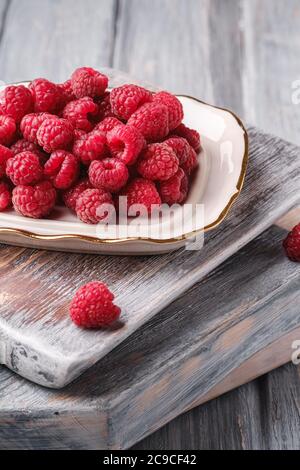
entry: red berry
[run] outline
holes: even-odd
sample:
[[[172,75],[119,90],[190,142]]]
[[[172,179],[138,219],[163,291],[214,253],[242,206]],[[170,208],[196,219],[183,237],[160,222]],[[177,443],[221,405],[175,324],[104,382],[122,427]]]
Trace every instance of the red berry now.
[[[163,181],[168,179],[175,175],[178,169],[179,161],[175,153],[171,147],[164,143],[158,143],[156,144],[150,144],[147,148],[143,153],[137,165],[137,169],[140,174],[145,178],[151,180]]]
[[[59,87],[55,84],[43,78],[39,78],[32,81],[29,86],[30,91],[31,91],[34,103],[34,111],[38,113],[43,112],[55,113],[61,105],[62,101],[62,93]]]
[[[58,150],[51,154],[51,155],[44,167],[44,172],[45,176],[49,178],[55,188],[60,189],[67,189],[71,187],[77,179],[79,174],[79,162],[78,158],[71,153],[63,150]]]
[[[162,202],[171,205],[177,203],[182,204],[186,198],[188,191],[188,179],[186,175],[183,170],[179,168],[176,174],[168,180],[160,183],[160,194]]]
[[[13,152],[8,148],[0,144],[0,177],[3,177],[6,173],[6,169],[7,161],[11,158],[13,157]]]
[[[176,128],[175,128],[172,134],[185,138],[194,149],[198,154],[202,146],[201,145],[200,136],[198,132],[196,130],[192,129],[189,128],[182,123]]]
[[[173,149],[176,154],[179,161],[179,165],[180,165],[184,164],[189,157],[190,151],[190,146],[186,139],[180,137],[174,136],[175,137],[170,137],[163,142]]]
[[[143,205],[149,214],[154,208],[154,206],[160,206],[161,202],[161,199],[159,194],[154,183],[151,181],[141,178],[134,178],[119,195],[127,197],[127,206],[129,211],[132,206],[136,204]]]
[[[187,158],[181,165],[182,169],[184,170],[187,175],[189,175],[197,168],[198,164],[198,160],[197,155],[194,149],[190,146],[189,147],[189,153]]]
[[[113,128],[106,136],[107,140],[107,144],[113,156],[121,160],[128,165],[132,165],[136,160],[141,151],[145,145],[145,141],[141,133],[135,128],[131,126],[125,125],[121,125]]]
[[[152,93],[144,88],[133,84],[128,84],[113,89],[110,94],[110,100],[112,112],[121,120],[127,121],[134,112],[142,105],[148,102],[152,101]]]
[[[88,133],[83,130],[79,129],[74,129],[74,141],[75,141],[83,136],[84,136]]]
[[[10,149],[14,156],[20,153],[28,151],[32,153],[34,153],[39,156],[41,163],[44,163],[46,158],[46,154],[41,151],[37,145],[24,139],[20,139],[14,144],[10,147]]]
[[[6,174],[10,179],[14,185],[27,185],[34,184],[41,180],[43,173],[43,169],[40,163],[39,157],[34,153],[28,151],[24,151],[11,158],[7,161],[6,170]]]
[[[17,122],[19,123],[23,117],[25,115],[32,111],[33,107],[33,101],[31,93],[29,89],[22,85],[17,86],[9,86],[4,89],[0,94],[0,103],[3,113],[13,118]]]
[[[114,117],[108,117],[106,118],[98,124],[96,126],[94,129],[95,130],[102,132],[106,135],[107,133],[116,127],[123,124],[120,120]]]
[[[300,224],[296,225],[293,229],[288,235],[283,242],[283,246],[287,256],[290,260],[297,262],[300,262]]]
[[[140,107],[129,119],[127,124],[132,126],[139,130],[148,142],[153,142],[161,140],[167,136],[169,132],[168,117],[168,109],[165,105],[157,103],[151,102],[153,103],[147,103]]]
[[[63,192],[63,200],[65,204],[71,211],[76,212],[76,203],[79,196],[87,189],[92,189],[92,186],[88,178],[84,178],[77,183],[73,186],[67,190]]]
[[[96,104],[97,102],[98,108],[98,112],[96,117],[95,118],[95,122],[98,122],[103,120],[106,118],[111,117],[115,117],[112,111],[110,101],[110,92],[106,91],[104,94],[100,99],[95,99]]]
[[[94,160],[97,160],[105,157],[106,153],[106,138],[104,133],[97,131],[92,131],[91,133],[84,135],[74,142],[73,149],[73,154],[80,158],[83,164],[88,165]]]
[[[39,145],[43,148],[45,152],[50,153],[56,150],[61,149],[67,149],[72,142],[74,129],[72,125],[68,120],[64,119],[54,119],[50,118],[45,120],[40,126],[37,133],[37,140]]]
[[[76,213],[80,220],[86,223],[91,224],[96,224],[102,220],[106,217],[106,210],[103,215],[102,208],[104,204],[106,209],[108,205],[113,206],[112,195],[103,189],[88,189],[81,193],[76,202]]]
[[[82,67],[75,70],[71,77],[72,88],[74,93],[77,98],[82,98],[88,96],[92,98],[101,97],[104,93],[107,87],[108,83],[108,78],[104,75],[97,71],[91,68],[87,67]]]
[[[16,130],[16,125],[15,121],[12,117],[4,115],[0,115],[0,144],[5,145],[10,145],[12,142],[14,138]]]
[[[165,91],[163,91],[155,94],[152,100],[156,103],[163,104],[168,108],[169,126],[170,131],[174,129],[179,126],[184,116],[183,108],[181,103],[177,97]]]
[[[127,182],[129,175],[128,170],[126,166],[121,160],[114,158],[108,158],[106,159],[92,162],[89,168],[89,178],[91,183],[95,188],[104,189],[111,192],[118,192]]]
[[[119,318],[121,312],[120,308],[113,304],[114,296],[103,282],[93,281],[81,287],[76,293],[70,305],[70,315],[73,322],[80,327],[91,328],[97,328],[109,325]]]
[[[76,100],[76,97],[73,91],[72,87],[71,80],[68,80],[63,83],[58,85],[57,85],[60,90],[61,94],[62,105],[64,106],[71,101]]]
[[[36,218],[40,218],[44,217],[50,213],[54,206],[56,201],[56,191],[48,180],[33,186],[20,185],[15,187],[13,191],[13,195],[12,199],[14,208],[17,212],[26,217]]]
[[[38,145],[37,134],[39,128],[42,123],[47,119],[58,119],[58,117],[49,113],[32,113],[25,116],[24,117],[21,122],[20,127],[21,132],[26,140],[35,144]]]
[[[9,187],[7,183],[3,182],[0,182],[0,212],[3,211],[9,207],[11,203],[11,192]]]
[[[74,128],[83,130],[89,132],[93,129],[93,125],[90,118],[97,113],[98,107],[91,98],[87,97],[78,100],[69,102],[65,107],[63,111],[63,117],[69,120],[73,124]]]

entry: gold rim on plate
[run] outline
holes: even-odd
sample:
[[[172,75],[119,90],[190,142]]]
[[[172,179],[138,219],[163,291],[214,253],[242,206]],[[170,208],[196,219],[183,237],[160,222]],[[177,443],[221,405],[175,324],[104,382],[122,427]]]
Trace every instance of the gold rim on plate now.
[[[74,234],[45,235],[37,234],[22,229],[8,228],[0,228],[0,234],[16,234],[28,238],[39,240],[50,240],[75,239],[90,243],[99,244],[113,244],[124,243],[132,241],[142,241],[155,244],[168,243],[175,243],[182,240],[187,240],[202,232],[207,232],[215,228],[225,219],[241,191],[244,183],[249,155],[249,143],[248,134],[242,121],[234,112],[225,108],[214,106],[188,95],[176,95],[179,97],[188,98],[202,104],[230,113],[234,118],[243,131],[245,148],[242,162],[241,171],[237,184],[235,193],[231,197],[229,201],[216,220],[203,228],[190,232],[186,233],[179,237],[167,239],[156,239],[148,237],[133,237],[113,239],[101,239],[89,236]]]

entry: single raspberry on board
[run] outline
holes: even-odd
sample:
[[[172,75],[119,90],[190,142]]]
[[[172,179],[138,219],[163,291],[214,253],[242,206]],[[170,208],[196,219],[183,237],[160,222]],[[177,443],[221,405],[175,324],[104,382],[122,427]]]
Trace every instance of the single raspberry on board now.
[[[72,125],[68,120],[59,118],[55,119],[50,118],[43,121],[39,128],[37,132],[37,140],[39,145],[43,148],[45,152],[50,153],[56,150],[61,149],[67,149],[71,144],[73,140],[74,129]]]
[[[0,212],[6,210],[11,204],[12,197],[11,196],[11,191],[8,184],[0,181]]]
[[[98,123],[94,129],[104,133],[105,135],[110,131],[116,127],[124,124],[117,118],[115,117],[107,117],[104,119],[99,124]]]
[[[173,149],[177,156],[179,161],[179,165],[180,165],[184,164],[187,159],[189,158],[190,150],[190,145],[187,141],[186,139],[180,137],[174,136],[175,137],[170,137],[163,142]]]
[[[19,123],[24,116],[32,111],[33,107],[33,99],[30,90],[23,85],[15,86],[12,85],[5,88],[0,94],[0,105],[3,111],[3,113],[11,117],[18,123]]]
[[[104,93],[108,85],[108,78],[104,75],[97,71],[91,68],[87,67],[83,67],[75,70],[71,77],[72,88],[74,93],[77,98],[82,98],[88,96],[94,98],[101,97]]]
[[[14,208],[17,212],[26,217],[36,218],[40,218],[44,217],[50,213],[54,206],[56,201],[56,191],[48,180],[34,186],[18,185],[13,190],[12,200]]]
[[[145,145],[145,141],[143,135],[135,128],[131,126],[127,125],[121,125],[113,128],[106,136],[107,140],[107,144],[112,155],[117,158],[123,161],[124,164],[130,165],[134,164],[138,156]]]
[[[189,146],[189,153],[187,158],[181,165],[182,169],[184,170],[187,175],[189,175],[197,168],[198,164],[198,159],[197,154],[193,147]]]
[[[34,80],[30,83],[29,88],[32,94],[34,105],[34,111],[37,113],[43,112],[56,113],[61,105],[62,101],[62,93],[60,88],[55,84],[46,79],[42,78],[39,78]]]
[[[0,115],[0,144],[5,145],[10,145],[12,142],[14,138],[16,131],[16,125],[15,121],[12,117],[4,115]]]
[[[84,222],[90,224],[96,224],[107,217],[107,209],[106,211],[108,205],[113,206],[113,201],[110,193],[103,189],[88,189],[81,193],[76,202],[76,213],[79,219]],[[100,208],[105,206],[105,210],[103,212]]]
[[[69,102],[65,107],[63,111],[63,117],[71,122],[74,128],[83,130],[89,133],[94,127],[91,121],[92,116],[98,112],[98,107],[90,97],[86,97],[73,101]]]
[[[13,157],[13,152],[8,148],[0,144],[0,177],[3,177],[6,173],[6,169],[7,161],[11,158]]]
[[[161,140],[167,136],[169,132],[168,115],[168,108],[163,104],[151,102],[143,105],[130,117],[127,124],[134,127],[140,131],[140,132],[148,142],[153,142]]]
[[[173,176],[174,176],[178,169],[179,161],[173,149],[164,143],[158,143],[154,144],[150,144],[143,153],[137,164],[137,169],[141,176],[143,176],[145,179],[161,181],[167,180]]]
[[[41,165],[39,157],[36,154],[29,151],[25,151],[14,156],[7,161],[6,170],[6,174],[10,179],[14,185],[27,185],[34,184],[41,180],[43,173],[43,169]]]
[[[104,283],[97,281],[93,281],[81,287],[76,293],[70,305],[70,315],[73,322],[78,326],[88,328],[97,328],[109,325],[118,319],[122,310],[113,303],[115,297]]]
[[[40,149],[37,145],[24,139],[20,139],[14,143],[10,148],[14,156],[20,153],[28,151],[34,153],[39,156],[41,163],[45,163],[46,159],[47,159],[47,155],[42,151]]]
[[[129,211],[132,206],[136,204],[143,205],[148,213],[151,213],[155,206],[160,206],[161,202],[160,196],[154,183],[151,181],[141,178],[135,178],[121,191],[120,196],[127,196],[127,206]]]
[[[61,102],[62,106],[64,106],[71,101],[76,100],[76,97],[73,91],[72,87],[71,80],[68,80],[61,84],[59,84],[57,85],[60,90],[61,94]]]
[[[162,202],[171,205],[176,203],[180,204],[184,202],[187,196],[188,190],[188,179],[184,171],[180,167],[176,174],[168,180],[160,183],[160,187],[159,189]]]
[[[30,142],[34,143],[34,144],[38,145],[37,134],[39,128],[43,122],[47,119],[58,119],[58,117],[52,114],[48,113],[32,113],[25,116],[24,117],[21,122],[20,127],[21,132],[24,138]]]
[[[116,158],[108,158],[98,161],[93,161],[89,168],[89,178],[91,183],[95,188],[104,189],[110,192],[118,192],[122,187],[126,185],[129,175],[128,169],[124,163],[120,160]]]
[[[184,116],[183,107],[181,103],[177,97],[170,93],[165,91],[161,91],[154,95],[153,100],[156,103],[163,104],[167,107],[168,111],[169,123],[169,129],[170,131],[174,129],[179,126]]]
[[[67,189],[71,187],[77,179],[79,174],[80,165],[80,161],[76,156],[69,152],[62,150],[58,150],[53,152],[44,167],[44,175],[49,178],[55,188],[60,189]]]
[[[300,224],[299,222],[288,235],[283,242],[283,246],[286,254],[289,259],[296,262],[300,262]]]
[[[172,133],[172,134],[185,138],[194,149],[198,154],[201,148],[201,142],[199,133],[195,130],[189,128],[182,123],[177,127],[176,127]]]
[[[110,100],[112,112],[121,120],[127,121],[134,112],[142,105],[148,102],[152,101],[152,93],[144,88],[133,84],[127,84],[122,86],[114,88],[110,94]]]
[[[75,185],[63,192],[63,200],[65,204],[72,212],[76,212],[76,203],[79,196],[87,189],[91,189],[93,188],[88,178],[83,178],[75,184]]]
[[[84,135],[75,141],[73,147],[73,153],[81,160],[83,164],[88,165],[94,160],[96,160],[104,158],[107,152],[106,143],[106,139],[105,134],[99,131],[93,131],[88,134]]]

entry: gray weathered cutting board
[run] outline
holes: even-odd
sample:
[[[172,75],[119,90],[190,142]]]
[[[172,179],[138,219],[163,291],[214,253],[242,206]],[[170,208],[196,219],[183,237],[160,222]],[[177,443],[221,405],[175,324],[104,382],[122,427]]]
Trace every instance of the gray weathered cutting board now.
[[[0,355],[1,361],[14,371],[35,382],[49,387],[58,388],[67,384],[106,354],[172,301],[269,226],[280,216],[300,200],[299,190],[300,184],[299,148],[252,128],[249,132],[250,142],[250,159],[244,190],[228,219],[216,230],[207,235],[204,249],[200,251],[179,251],[165,255],[150,257],[111,257],[44,252],[12,247],[1,247],[0,274],[3,279],[0,300],[0,330],[1,344]],[[100,279],[107,283],[116,294],[118,303],[123,311],[122,320],[114,330],[84,331],[74,326],[68,318],[68,305],[76,288],[91,279]]]

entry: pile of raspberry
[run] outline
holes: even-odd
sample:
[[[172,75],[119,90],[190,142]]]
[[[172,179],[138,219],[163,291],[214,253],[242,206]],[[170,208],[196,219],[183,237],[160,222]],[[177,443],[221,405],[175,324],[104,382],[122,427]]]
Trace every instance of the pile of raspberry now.
[[[190,129],[183,124],[183,108],[177,97],[165,91],[153,93],[144,88],[130,84],[108,90],[108,77],[91,68],[84,67],[76,70],[65,83],[55,84],[43,78],[34,79],[28,86],[7,86],[0,94],[0,211],[6,210],[12,204],[16,212],[26,217],[41,218],[49,215],[56,204],[64,204],[85,223],[96,224],[103,218],[102,204],[114,204],[118,209],[118,195],[127,196],[128,210],[134,204],[143,204],[150,213],[154,205],[184,203],[188,193],[191,175],[199,163],[197,157],[200,150],[200,137],[197,131]]]

